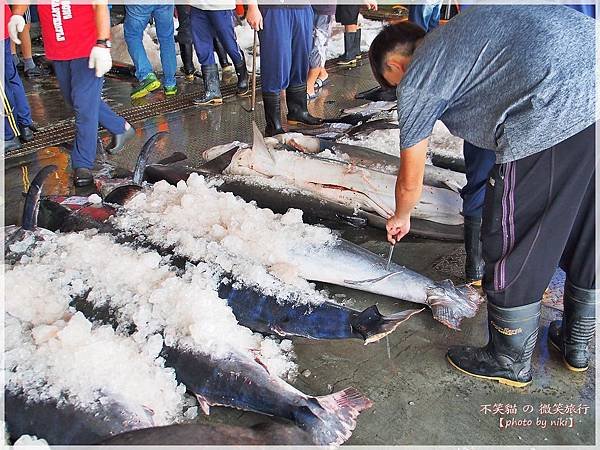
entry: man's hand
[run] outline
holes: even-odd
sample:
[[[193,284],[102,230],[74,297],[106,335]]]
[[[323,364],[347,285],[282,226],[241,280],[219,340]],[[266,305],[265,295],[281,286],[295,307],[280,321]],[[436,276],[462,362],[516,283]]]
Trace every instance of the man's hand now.
[[[24,30],[25,25],[25,21],[22,15],[12,15],[7,25],[10,38],[15,44],[21,44],[18,34]]]
[[[410,227],[410,214],[406,215],[400,215],[402,216],[395,215],[389,218],[386,223],[387,237],[388,241],[393,245],[394,245],[406,235],[409,233]]]
[[[105,47],[99,46],[94,46],[91,51],[89,58],[89,62],[88,67],[95,70],[96,77],[101,77],[111,69],[112,65],[112,58],[110,53],[110,49]]]
[[[364,5],[366,5],[368,10],[371,10],[376,11],[378,8],[377,2],[374,0],[363,0]]]
[[[263,18],[261,13],[257,5],[249,5],[246,15],[246,19],[251,28],[256,31],[259,31],[263,29]]]

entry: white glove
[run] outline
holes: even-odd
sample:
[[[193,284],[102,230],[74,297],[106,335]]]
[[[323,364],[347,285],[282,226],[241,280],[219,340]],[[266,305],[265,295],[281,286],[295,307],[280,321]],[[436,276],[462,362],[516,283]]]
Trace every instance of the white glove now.
[[[109,48],[98,46],[94,46],[91,51],[89,58],[89,62],[88,67],[91,69],[95,69],[96,77],[101,77],[105,74],[111,69],[112,65],[112,59],[111,54]]]
[[[12,41],[16,44],[21,44],[20,40],[17,35],[24,30],[25,25],[25,21],[22,15],[12,15],[9,21],[7,26],[9,35]]]

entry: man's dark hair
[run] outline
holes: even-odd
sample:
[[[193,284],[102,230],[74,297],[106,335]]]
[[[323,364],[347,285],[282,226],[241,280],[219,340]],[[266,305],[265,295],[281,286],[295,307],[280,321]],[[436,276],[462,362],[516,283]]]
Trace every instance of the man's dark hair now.
[[[407,21],[397,23],[385,26],[381,32],[376,36],[371,45],[369,51],[369,58],[372,71],[375,78],[381,86],[389,88],[393,87],[384,79],[383,75],[386,57],[390,52],[395,51],[408,56],[412,55],[416,45],[416,41],[424,37],[426,33],[422,28],[417,25]]]

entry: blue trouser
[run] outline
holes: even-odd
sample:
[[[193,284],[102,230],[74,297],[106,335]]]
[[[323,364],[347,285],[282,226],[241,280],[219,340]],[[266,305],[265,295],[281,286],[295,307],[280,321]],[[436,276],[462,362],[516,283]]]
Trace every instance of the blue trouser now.
[[[212,65],[216,64],[214,56],[214,46],[213,41],[215,37],[218,38],[235,65],[239,66],[243,61],[242,53],[237,43],[233,23],[233,10],[201,10],[192,6],[190,18],[194,45],[199,61],[201,65]]]
[[[495,152],[491,150],[480,148],[464,140],[463,150],[465,162],[467,183],[461,191],[461,196],[463,200],[463,216],[481,217],[482,213],[487,183],[490,172],[495,163]]]
[[[409,16],[408,20],[422,27],[427,32],[428,32],[437,27],[439,23],[441,10],[441,1],[435,4],[409,5]]]
[[[591,4],[586,5],[582,4],[580,5],[565,5],[582,13],[590,17],[594,18],[596,17],[595,10],[595,5]]]
[[[124,36],[128,49],[136,70],[135,77],[141,81],[153,72],[153,68],[147,56],[143,43],[143,34],[151,18],[154,18],[160,49],[160,56],[164,77],[164,86],[176,86],[175,74],[177,66],[174,33],[174,5],[125,5],[126,13],[124,24]]]
[[[117,115],[101,98],[101,94],[104,78],[95,76],[95,71],[88,68],[88,58],[79,58],[74,60],[60,61],[54,61],[54,68],[64,100],[73,108],[75,115],[75,137],[72,149],[71,160],[73,168],[93,168],[96,155],[99,123],[113,134],[120,134],[125,132],[125,119]]]
[[[32,125],[31,113],[23,85],[11,54],[10,43],[10,38],[4,40],[4,59],[5,65],[3,90],[4,90],[3,100],[5,116],[4,121],[5,128],[4,135],[5,140],[9,140],[15,138],[19,133],[18,127]]]
[[[313,12],[312,7],[289,7],[283,8],[262,6],[264,29],[258,32],[261,49],[260,56],[262,91],[269,93],[278,93],[289,86],[298,86],[306,83],[309,66],[309,57],[312,46]]]

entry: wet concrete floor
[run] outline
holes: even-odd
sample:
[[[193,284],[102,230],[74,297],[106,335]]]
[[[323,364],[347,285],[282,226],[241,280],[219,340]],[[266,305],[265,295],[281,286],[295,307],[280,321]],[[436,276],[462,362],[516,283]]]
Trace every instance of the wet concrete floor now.
[[[430,313],[424,312],[412,318],[386,340],[366,346],[359,341],[316,341],[293,339],[301,375],[292,383],[305,393],[324,395],[349,386],[355,386],[373,400],[374,407],[360,415],[357,427],[348,444],[397,445],[593,445],[595,441],[595,359],[586,373],[571,373],[564,368],[558,356],[547,344],[547,324],[561,313],[549,307],[543,308],[540,334],[533,361],[535,380],[530,386],[520,389],[467,377],[451,368],[444,357],[447,347],[454,344],[485,344],[487,338],[485,306],[474,319],[464,321],[462,332],[453,331],[433,320]],[[247,141],[251,139],[251,114],[245,111],[248,102],[230,98],[219,108],[190,108],[134,123],[138,134],[122,154],[110,159],[111,164],[131,168],[144,141],[158,131],[169,131],[171,135],[168,145],[155,156],[155,161],[175,151],[187,152],[192,164],[201,162],[201,151],[212,146],[236,140]],[[40,167],[51,163],[59,165],[59,174],[46,187],[46,193],[74,193],[70,180],[68,152],[61,146],[44,149],[25,157],[7,159],[5,175],[6,223],[18,223],[24,187]],[[462,262],[461,244],[409,238],[396,245],[394,261],[438,280],[451,277],[456,283]],[[367,63],[356,69],[331,74],[332,81],[321,96],[309,106],[314,113],[332,116],[342,108],[364,103],[353,99],[355,93],[374,86]],[[52,80],[27,87],[36,119],[43,127],[70,117],[70,112],[62,104],[58,92],[51,89]],[[383,313],[409,308],[413,305],[337,287],[322,286],[350,307],[363,308],[376,303]],[[387,254],[388,246],[382,231],[342,228],[338,230],[345,237],[381,255]],[[221,422],[248,425],[265,420],[261,415],[216,407],[211,409],[211,416],[198,418],[202,422]],[[117,109],[129,106],[129,82],[116,79],[107,79],[105,94]],[[260,97],[254,118],[261,128],[265,125]],[[567,405],[585,405],[576,413],[564,413]],[[512,418],[522,422],[510,428],[501,428],[500,423],[512,422]],[[99,164],[107,157],[99,154]]]

